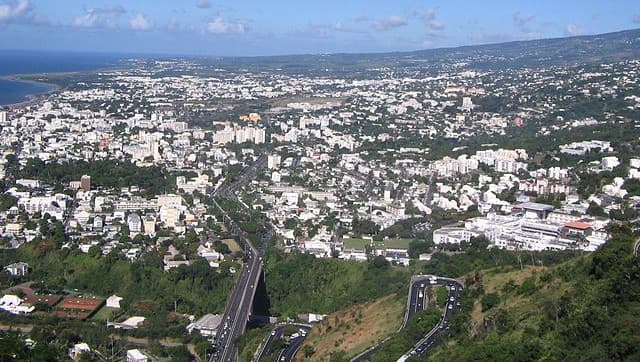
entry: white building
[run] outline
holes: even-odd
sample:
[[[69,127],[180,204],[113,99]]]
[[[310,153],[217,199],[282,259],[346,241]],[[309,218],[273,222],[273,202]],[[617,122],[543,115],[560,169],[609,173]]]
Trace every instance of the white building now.
[[[133,214],[129,214],[127,218],[127,222],[129,229],[130,234],[136,234],[141,233],[142,229],[142,224],[141,219],[139,215],[135,213],[131,213]]]
[[[139,350],[137,349],[127,350],[127,362],[145,362],[149,361],[149,358],[143,353]]]

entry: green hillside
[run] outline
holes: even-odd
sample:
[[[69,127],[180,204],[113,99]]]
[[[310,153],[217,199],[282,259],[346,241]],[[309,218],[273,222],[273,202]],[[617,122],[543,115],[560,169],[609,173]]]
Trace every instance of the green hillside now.
[[[627,227],[616,226],[610,241],[597,252],[576,257],[568,262],[552,267],[527,267],[506,272],[487,270],[468,274],[465,278],[467,308],[454,326],[453,335],[424,360],[449,361],[573,361],[640,360],[640,259],[633,256],[633,246],[636,238]]]

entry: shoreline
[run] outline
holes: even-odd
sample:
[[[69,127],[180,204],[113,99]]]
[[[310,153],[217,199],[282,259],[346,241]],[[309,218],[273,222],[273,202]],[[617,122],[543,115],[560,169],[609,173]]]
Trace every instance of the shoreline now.
[[[25,95],[25,100],[19,102],[4,104],[0,104],[0,110],[4,108],[8,109],[10,111],[39,102],[50,95],[61,90],[66,89],[57,84],[38,81],[30,79],[25,79],[21,77],[30,77],[52,75],[52,74],[59,75],[85,73],[95,73],[103,71],[119,70],[120,69],[125,70],[129,67],[111,66],[106,65],[95,69],[89,70],[55,72],[29,73],[22,73],[5,75],[1,75],[0,79],[13,82],[20,82],[35,85],[49,87],[50,89],[46,91],[33,94],[29,94]]]
[[[11,82],[22,83],[45,87],[49,88],[45,91],[31,94],[26,94],[23,101],[11,103],[0,105],[0,108],[7,108],[10,110],[36,103],[42,98],[50,95],[62,89],[59,85],[51,83],[47,83],[28,79],[21,79],[19,74],[12,75],[0,76],[0,79]]]

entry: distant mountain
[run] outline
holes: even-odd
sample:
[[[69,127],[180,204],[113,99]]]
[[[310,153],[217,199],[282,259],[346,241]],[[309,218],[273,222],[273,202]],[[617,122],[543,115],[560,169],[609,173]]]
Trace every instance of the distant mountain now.
[[[380,69],[392,71],[416,68],[433,70],[450,69],[451,65],[457,63],[465,64],[461,69],[482,69],[531,68],[551,66],[560,66],[619,61],[640,58],[640,29],[635,29],[606,34],[560,38],[509,42],[505,43],[433,49],[407,52],[360,54],[294,55],[282,56],[199,59],[206,64],[214,64],[228,69],[258,71],[276,70],[291,74],[302,74],[335,75],[349,77],[380,75]]]
[[[470,65],[475,68],[532,67],[559,65],[574,65],[588,63],[614,62],[624,60],[640,58],[640,29],[629,30],[605,34],[524,41],[517,41],[505,43],[417,51],[405,54],[402,58],[429,60],[470,61]]]

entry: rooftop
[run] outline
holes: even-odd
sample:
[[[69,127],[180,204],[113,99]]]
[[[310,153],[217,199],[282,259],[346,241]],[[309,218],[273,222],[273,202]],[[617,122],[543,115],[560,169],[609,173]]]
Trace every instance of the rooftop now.
[[[521,209],[526,209],[538,211],[550,211],[554,209],[555,208],[551,205],[544,204],[532,202],[527,202],[516,206],[523,208]]]

